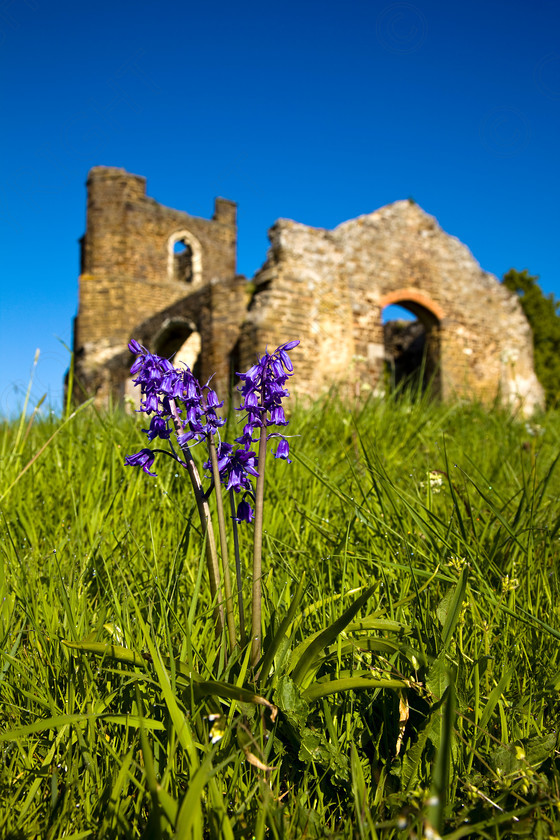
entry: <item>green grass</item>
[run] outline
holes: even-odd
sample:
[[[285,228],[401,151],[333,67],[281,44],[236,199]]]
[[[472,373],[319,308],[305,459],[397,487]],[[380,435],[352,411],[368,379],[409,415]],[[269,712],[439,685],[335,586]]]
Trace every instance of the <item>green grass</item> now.
[[[5,838],[268,837],[398,838],[417,837],[554,837],[560,835],[559,656],[560,423],[556,413],[529,425],[498,410],[408,400],[371,402],[353,413],[333,395],[308,408],[296,407],[289,427],[293,464],[270,460],[266,494],[263,559],[266,674],[253,686],[245,649],[225,661],[224,644],[215,638],[200,532],[187,481],[169,458],[156,461],[156,480],[123,465],[124,457],[146,444],[138,417],[97,414],[91,406],[68,418],[4,424],[1,429],[0,574],[0,749],[0,837]],[[242,545],[249,598],[250,526]],[[361,597],[363,606],[349,618],[353,603]]]

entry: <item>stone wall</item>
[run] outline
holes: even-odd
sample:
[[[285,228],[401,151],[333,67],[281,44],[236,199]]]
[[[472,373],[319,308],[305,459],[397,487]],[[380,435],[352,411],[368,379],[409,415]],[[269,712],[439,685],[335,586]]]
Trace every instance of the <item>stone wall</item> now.
[[[473,397],[489,403],[500,393],[506,401],[524,405],[527,412],[542,404],[543,394],[533,370],[532,333],[516,297],[491,275],[483,271],[464,244],[442,231],[435,220],[412,202],[401,201],[342,224],[332,231],[311,228],[288,220],[279,220],[270,231],[271,245],[266,263],[255,278],[256,289],[243,330],[245,351],[301,337],[302,345],[293,353],[298,363],[298,389],[314,396],[337,381],[353,392],[379,387],[384,378],[385,354],[381,316],[384,306],[398,303],[413,312],[424,324],[428,349],[428,363],[442,397]]]
[[[403,200],[342,224],[331,232],[280,219],[269,231],[270,247],[265,264],[250,284],[236,273],[236,205],[224,199],[216,199],[213,220],[204,220],[163,206],[146,196],[146,180],[116,168],[96,167],[89,172],[86,234],[82,242],[82,269],[74,341],[78,400],[93,392],[101,405],[132,392],[128,371],[132,359],[125,347],[132,336],[155,352],[175,352],[191,334],[199,335],[200,359],[198,372],[204,380],[215,372],[215,386],[223,393],[230,387],[235,370],[248,367],[262,351],[298,337],[302,344],[292,352],[298,373],[292,382],[295,391],[313,397],[337,383],[347,394],[356,395],[383,387],[386,357],[381,314],[384,307],[397,302],[412,311],[424,325],[426,340],[426,370],[440,396],[477,398],[489,403],[497,396],[529,412],[543,403],[543,392],[534,374],[531,331],[515,295],[482,269],[464,245],[441,230],[436,221],[413,203]]]

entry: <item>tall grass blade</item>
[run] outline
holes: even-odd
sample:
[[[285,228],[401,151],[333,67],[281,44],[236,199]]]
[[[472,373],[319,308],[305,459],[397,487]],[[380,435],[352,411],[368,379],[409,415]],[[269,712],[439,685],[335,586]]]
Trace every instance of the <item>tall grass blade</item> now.
[[[455,722],[455,713],[456,699],[454,682],[450,682],[443,699],[439,744],[433,774],[430,800],[427,812],[427,825],[441,836],[443,833],[445,812],[448,800],[452,761],[453,730]]]
[[[376,586],[371,586],[348,607],[341,616],[313,639],[305,651],[300,655],[298,660],[292,665],[292,679],[298,685],[300,684],[311,667],[314,660],[321,651],[325,647],[332,643],[354,618],[359,611],[365,604],[375,590]]]

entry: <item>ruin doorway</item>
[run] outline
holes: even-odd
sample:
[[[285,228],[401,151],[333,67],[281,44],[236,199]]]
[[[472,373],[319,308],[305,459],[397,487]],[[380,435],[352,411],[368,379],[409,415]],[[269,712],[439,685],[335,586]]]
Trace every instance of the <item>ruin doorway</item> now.
[[[195,323],[182,319],[175,319],[164,324],[154,341],[154,353],[170,360],[175,367],[187,365],[196,378],[200,378],[201,352],[201,336]]]
[[[399,392],[408,391],[415,394],[423,394],[429,392],[431,396],[437,397],[441,396],[440,377],[441,358],[440,347],[440,320],[431,310],[416,301],[405,299],[390,300],[382,310],[382,324],[384,345],[385,377],[390,392]]]

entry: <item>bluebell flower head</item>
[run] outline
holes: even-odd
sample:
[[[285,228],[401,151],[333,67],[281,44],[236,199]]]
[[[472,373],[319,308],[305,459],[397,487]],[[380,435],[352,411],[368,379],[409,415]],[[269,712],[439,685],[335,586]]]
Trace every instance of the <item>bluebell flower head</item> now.
[[[151,467],[155,459],[155,454],[149,448],[144,448],[137,453],[127,457],[125,460],[125,465],[135,466],[139,466],[149,475],[154,477],[158,474],[150,472],[149,467]]]
[[[253,521],[254,515],[254,511],[250,504],[244,499],[240,503],[237,508],[237,514],[236,519],[239,523],[245,521],[249,523]]]
[[[133,338],[128,345],[131,352],[137,357],[131,367],[135,385],[139,385],[141,390],[140,411],[150,416],[149,428],[143,430],[150,442],[156,439],[170,440],[173,426],[179,447],[185,449],[202,440],[217,436],[225,421],[216,411],[224,405],[208,382],[202,387],[186,364],[176,369],[169,360],[151,353]],[[240,409],[246,413],[243,434],[236,439],[237,448],[218,439],[216,448],[220,481],[228,490],[244,494],[238,506],[236,520],[249,522],[253,520],[254,512],[246,497],[254,497],[251,480],[258,477],[258,457],[251,447],[259,440],[259,430],[271,427],[284,427],[288,424],[281,401],[289,395],[285,386],[294,369],[288,352],[299,344],[298,340],[281,345],[271,355],[267,352],[245,374],[238,374],[241,380],[239,388],[243,398]],[[150,470],[155,459],[155,453],[145,447],[139,452],[126,458],[125,463],[131,466],[140,466],[148,475],[155,476]],[[282,432],[271,432],[266,438],[279,437],[275,456],[290,463],[288,442]],[[171,455],[182,465],[186,466],[172,450]],[[212,469],[209,459],[203,466],[207,469]]]
[[[238,410],[246,412],[244,433],[235,441],[249,448],[259,427],[286,426],[288,422],[281,404],[283,399],[290,394],[284,386],[293,372],[293,365],[287,352],[300,343],[296,340],[282,345],[271,354],[266,353],[244,374],[238,374],[242,382],[238,389],[244,398]],[[288,461],[289,445],[283,437],[277,449],[276,457],[283,458]]]
[[[275,458],[285,459],[289,464],[291,461],[289,458],[289,443],[285,438],[281,438],[279,441],[276,453],[275,454]]]

